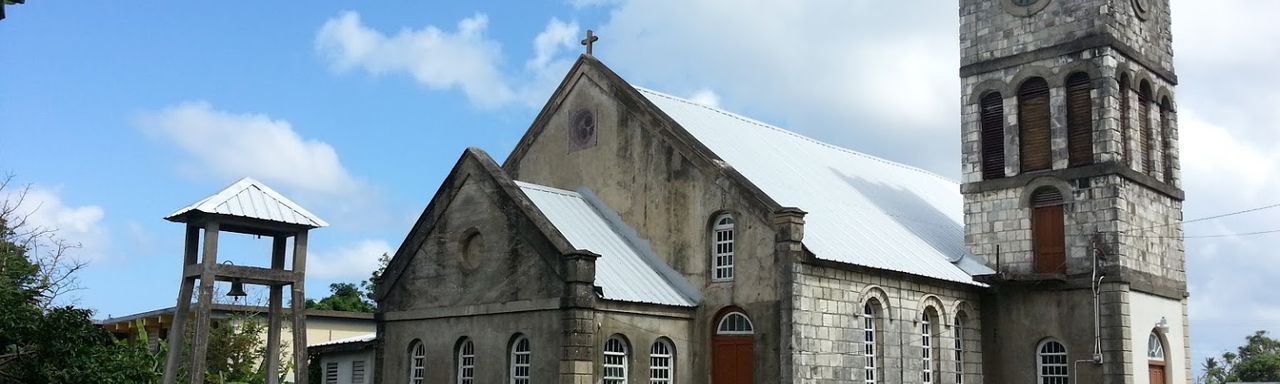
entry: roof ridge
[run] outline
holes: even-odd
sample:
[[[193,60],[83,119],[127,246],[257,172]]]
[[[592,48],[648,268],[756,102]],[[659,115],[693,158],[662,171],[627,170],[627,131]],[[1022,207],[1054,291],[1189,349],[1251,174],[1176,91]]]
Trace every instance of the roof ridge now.
[[[875,161],[928,175],[948,182],[958,184],[958,181],[921,168],[897,162],[828,143],[779,127],[732,112],[698,103],[685,99],[646,88],[632,85],[635,89],[643,93],[647,93],[679,102],[703,108],[745,122],[792,136],[796,138],[836,150]]]

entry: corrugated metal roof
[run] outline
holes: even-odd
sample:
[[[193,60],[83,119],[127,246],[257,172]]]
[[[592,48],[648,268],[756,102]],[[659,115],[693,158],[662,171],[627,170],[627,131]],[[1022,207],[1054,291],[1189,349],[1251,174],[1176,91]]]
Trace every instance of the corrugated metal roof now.
[[[250,218],[283,223],[301,225],[315,228],[328,226],[326,222],[257,180],[245,177],[219,192],[181,209],[165,218],[171,221],[180,221],[179,216],[193,211],[211,214],[218,214]]]
[[[603,289],[603,299],[690,307],[696,306],[698,299],[696,294],[687,289],[688,283],[675,279],[682,279],[644,245],[628,235],[629,230],[618,220],[610,220],[617,215],[599,211],[606,208],[599,204],[591,204],[589,195],[523,182],[515,182],[534,204],[565,237],[573,247],[597,253],[595,284]]]
[[[376,339],[376,333],[369,333],[367,334],[361,335],[339,339],[332,340],[314,344],[312,344],[308,347],[316,347],[351,343],[366,342],[371,341]]]
[[[807,212],[803,244],[818,258],[952,281],[976,284],[970,274],[986,274],[990,270],[968,254],[963,236],[962,197],[957,183],[926,171],[828,144],[742,116],[650,90],[636,88],[649,100],[717,155],[781,205],[797,207]]]

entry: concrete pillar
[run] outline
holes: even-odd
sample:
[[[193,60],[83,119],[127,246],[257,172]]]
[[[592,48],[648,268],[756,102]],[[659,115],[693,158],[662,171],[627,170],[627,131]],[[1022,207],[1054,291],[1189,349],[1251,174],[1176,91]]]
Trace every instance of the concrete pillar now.
[[[583,250],[578,250],[564,256],[566,271],[565,277],[566,293],[561,301],[562,315],[562,353],[560,363],[560,384],[592,384],[594,380],[594,363],[596,339],[596,323],[594,317],[594,310],[596,295],[594,290],[595,262],[599,255]]]
[[[780,302],[779,337],[779,381],[784,382],[793,382],[795,377],[794,350],[801,336],[793,329],[794,310],[799,305],[795,302],[802,298],[794,293],[798,288],[795,284],[795,277],[799,272],[794,269],[803,260],[804,254],[803,248],[804,218],[806,212],[794,207],[784,207],[774,212],[775,246],[775,255],[778,262],[778,269],[782,278],[781,287],[783,291]]]

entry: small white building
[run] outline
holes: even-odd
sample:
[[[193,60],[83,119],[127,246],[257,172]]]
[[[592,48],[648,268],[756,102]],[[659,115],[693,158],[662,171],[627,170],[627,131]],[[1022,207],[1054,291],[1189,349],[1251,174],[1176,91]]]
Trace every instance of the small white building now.
[[[375,332],[363,335],[334,340],[309,346],[307,351],[313,358],[312,362],[318,365],[322,384],[365,384],[374,382],[374,348]]]

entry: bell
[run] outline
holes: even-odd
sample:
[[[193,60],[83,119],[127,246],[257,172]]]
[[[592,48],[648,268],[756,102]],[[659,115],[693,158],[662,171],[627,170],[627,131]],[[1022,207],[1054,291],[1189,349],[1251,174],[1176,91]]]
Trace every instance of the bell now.
[[[231,288],[229,292],[225,295],[227,296],[235,298],[245,297],[247,294],[244,289],[243,283],[238,279],[232,281]]]

